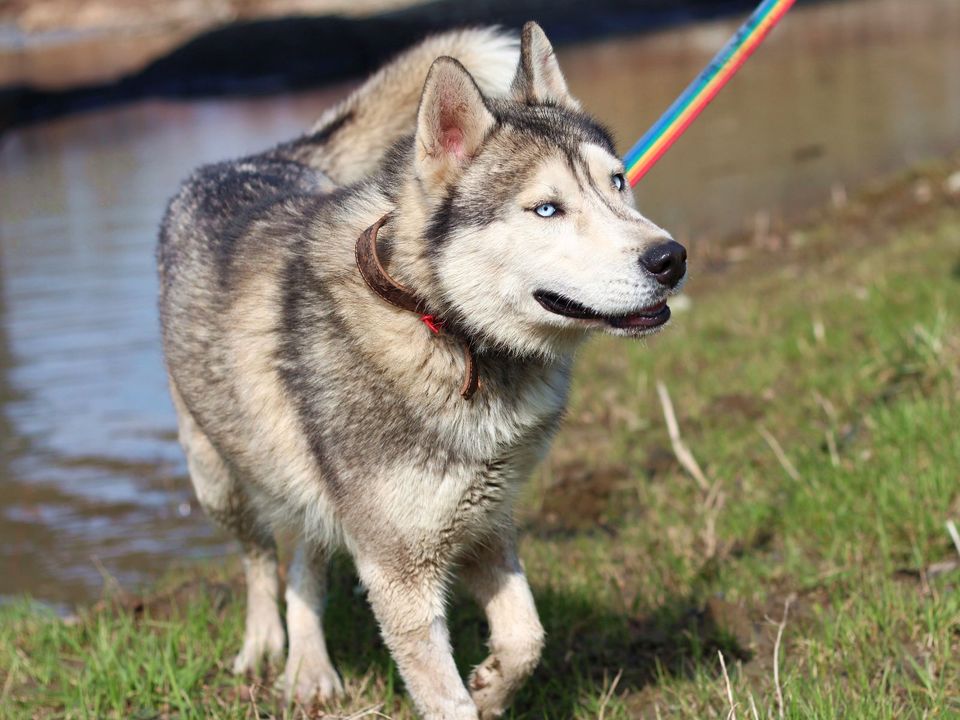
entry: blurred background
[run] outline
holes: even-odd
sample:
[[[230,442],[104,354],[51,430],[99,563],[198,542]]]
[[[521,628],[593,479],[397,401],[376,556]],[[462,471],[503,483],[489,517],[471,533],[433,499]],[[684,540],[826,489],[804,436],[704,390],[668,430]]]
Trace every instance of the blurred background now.
[[[177,183],[196,165],[256,151],[297,134],[389,55],[435,30],[464,24],[499,23],[513,28],[535,18],[554,41],[571,89],[587,109],[612,128],[624,153],[719,49],[755,3],[700,0],[623,0],[603,2],[348,0],[6,0],[0,4],[0,598],[26,593],[61,608],[99,597],[105,573],[128,587],[150,582],[174,560],[218,556],[231,549],[195,505],[176,438],[159,347],[153,251],[158,220]],[[686,244],[700,273],[738,262],[736,238],[774,253],[791,242],[788,228],[815,208],[842,206],[870,180],[960,151],[960,4],[955,0],[830,0],[799,3],[748,64],[635,191],[642,210]],[[946,179],[942,193],[960,195],[960,175]],[[921,185],[911,191],[923,202]]]

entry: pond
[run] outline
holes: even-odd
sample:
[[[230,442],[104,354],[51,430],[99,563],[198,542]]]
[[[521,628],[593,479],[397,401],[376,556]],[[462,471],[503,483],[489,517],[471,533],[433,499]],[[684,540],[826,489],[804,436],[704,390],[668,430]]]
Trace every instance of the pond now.
[[[105,575],[132,589],[159,576],[172,562],[226,554],[234,546],[205,519],[193,499],[179,447],[159,347],[153,250],[158,221],[178,182],[198,164],[251,152],[297,134],[350,88],[342,86],[293,96],[194,102],[150,101],[34,125],[0,137],[0,567],[0,598],[27,593],[61,608],[99,596]],[[797,8],[717,100],[635,191],[643,211],[692,247],[692,292],[696,292],[696,248],[751,224],[758,213],[786,221],[827,200],[837,189],[960,149],[960,4],[953,0],[905,4],[897,0],[854,0]],[[625,151],[723,44],[738,22],[723,21],[563,48],[559,55],[575,95],[613,130]]]

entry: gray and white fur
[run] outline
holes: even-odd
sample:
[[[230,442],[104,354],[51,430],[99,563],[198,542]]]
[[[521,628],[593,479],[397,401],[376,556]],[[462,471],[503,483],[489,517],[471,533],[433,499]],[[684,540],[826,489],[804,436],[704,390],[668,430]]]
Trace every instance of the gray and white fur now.
[[[233,669],[243,673],[286,652],[285,690],[299,701],[328,700],[344,691],[325,646],[322,619],[326,561],[338,545],[350,552],[397,667],[422,717],[434,720],[497,718],[537,663],[545,637],[516,549],[512,508],[521,484],[545,453],[565,407],[575,349],[595,329],[633,337],[656,331],[670,315],[663,301],[683,283],[686,258],[665,232],[638,213],[610,137],[571,97],[548,40],[532,22],[525,27],[520,42],[496,30],[465,31],[434,37],[394,60],[302,137],[258,155],[202,168],[184,183],[163,220],[158,250],[163,343],[182,444],[199,502],[208,514],[237,537],[243,548],[248,594],[245,638]],[[458,338],[431,332],[416,314],[397,309],[370,291],[356,270],[354,248],[360,234],[388,212],[391,216],[380,232],[379,252],[390,273],[422,298],[431,312],[468,336],[479,368],[481,388],[469,402],[458,394],[465,362]],[[446,591],[456,575],[484,609],[490,625],[489,655],[463,683],[454,664],[445,617]],[[275,529],[292,530],[299,539],[286,590],[286,634],[279,612]]]

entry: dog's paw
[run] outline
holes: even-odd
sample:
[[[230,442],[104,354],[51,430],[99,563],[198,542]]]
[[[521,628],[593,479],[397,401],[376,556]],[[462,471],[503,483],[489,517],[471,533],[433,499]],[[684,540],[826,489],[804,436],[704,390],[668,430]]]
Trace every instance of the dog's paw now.
[[[283,628],[278,618],[275,622],[270,622],[258,625],[255,631],[246,633],[242,648],[233,662],[232,671],[239,675],[257,671],[258,667],[263,659],[272,664],[282,660],[284,653],[285,637]]]
[[[478,720],[480,717],[474,704],[467,698],[462,702],[454,702],[453,704],[443,708],[436,708],[424,710],[422,716],[424,720]]]
[[[291,657],[288,661],[283,675],[283,686],[285,698],[309,706],[315,701],[322,703],[327,703],[343,695],[344,691],[343,685],[337,671],[327,662],[320,662],[307,656],[298,658]]]
[[[475,668],[469,679],[469,687],[472,698],[477,708],[480,720],[492,720],[501,717],[510,698],[511,693],[504,679],[499,659],[492,655]]]

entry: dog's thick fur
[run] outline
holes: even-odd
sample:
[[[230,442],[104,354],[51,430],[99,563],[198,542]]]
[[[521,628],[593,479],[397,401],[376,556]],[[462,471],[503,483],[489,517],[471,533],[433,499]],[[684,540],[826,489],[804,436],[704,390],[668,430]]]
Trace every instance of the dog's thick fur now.
[[[326,560],[338,544],[349,550],[410,694],[424,718],[454,720],[498,717],[538,660],[544,636],[516,551],[511,508],[519,486],[545,452],[565,406],[574,350],[592,329],[637,336],[649,330],[623,319],[662,301],[673,289],[641,266],[640,255],[669,238],[635,210],[629,190],[613,179],[622,169],[608,134],[578,108],[540,28],[527,24],[518,57],[516,40],[490,29],[434,37],[394,61],[299,139],[253,157],[201,168],[172,200],[161,230],[158,252],[163,339],[171,388],[192,480],[203,509],[242,542],[248,591],[245,640],[233,668],[241,673],[283,653],[285,635],[279,612],[274,528],[293,528],[300,539],[286,587],[286,691],[301,700],[330,699],[343,690],[329,658],[321,623]],[[431,333],[415,314],[396,309],[368,290],[355,267],[354,248],[359,234],[388,212],[379,251],[390,272],[423,299],[431,311],[468,335],[478,362],[482,388],[470,402],[459,396],[464,360],[458,338]],[[445,592],[455,573],[482,606],[491,625],[490,655],[463,685],[453,660],[445,620]],[[593,309],[593,319],[549,311],[532,294],[543,289]]]

